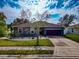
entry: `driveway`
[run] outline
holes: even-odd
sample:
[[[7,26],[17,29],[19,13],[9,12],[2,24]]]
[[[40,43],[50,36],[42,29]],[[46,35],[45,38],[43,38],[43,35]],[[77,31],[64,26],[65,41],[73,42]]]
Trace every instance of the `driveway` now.
[[[75,57],[79,57],[79,44],[78,43],[63,37],[52,37],[54,38],[49,38],[51,41],[55,46],[54,52],[54,56],[59,56],[59,57],[63,56],[64,57],[73,57],[73,56]]]

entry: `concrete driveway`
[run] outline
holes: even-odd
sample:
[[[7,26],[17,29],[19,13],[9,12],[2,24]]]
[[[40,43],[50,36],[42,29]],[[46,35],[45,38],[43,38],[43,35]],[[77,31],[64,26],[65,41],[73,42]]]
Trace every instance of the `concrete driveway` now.
[[[54,56],[56,56],[63,57],[61,56],[66,57],[74,57],[72,56],[77,57],[79,57],[79,43],[73,41],[69,39],[62,37],[52,37],[54,38],[49,38],[51,41],[55,46],[54,52]]]

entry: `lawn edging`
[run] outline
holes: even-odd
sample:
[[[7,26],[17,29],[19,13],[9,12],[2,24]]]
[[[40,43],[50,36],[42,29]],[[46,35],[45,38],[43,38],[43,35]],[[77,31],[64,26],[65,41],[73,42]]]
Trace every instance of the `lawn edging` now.
[[[54,50],[0,50],[0,55],[28,55],[31,54],[29,55],[34,54],[53,54]]]

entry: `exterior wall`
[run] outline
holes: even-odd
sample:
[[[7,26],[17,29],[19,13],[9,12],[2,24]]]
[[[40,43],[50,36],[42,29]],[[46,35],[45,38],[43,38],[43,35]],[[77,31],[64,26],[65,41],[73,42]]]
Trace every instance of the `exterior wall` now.
[[[30,33],[30,35],[32,31],[34,33],[37,34],[36,32],[39,32],[37,31],[38,30],[34,28],[38,28],[37,27],[36,23],[31,24],[29,23],[19,23],[21,24],[18,23],[12,26],[14,29],[14,27],[18,27],[18,32],[22,31],[21,32],[21,34],[26,34]],[[44,31],[49,30],[64,30],[64,28],[60,26],[55,25],[47,23],[43,24],[39,24],[39,27],[43,29],[41,29],[40,28],[39,33],[43,35],[47,33]],[[24,28],[25,28],[25,29],[24,30]]]
[[[64,33],[64,34],[71,33],[72,33],[72,30],[74,29],[67,27],[69,28],[65,28]]]
[[[74,28],[73,33],[78,34],[79,34],[79,30],[75,29]]]
[[[18,27],[18,31],[22,36],[26,36],[30,34],[32,34],[36,35],[36,30],[33,30],[33,28],[25,27]],[[56,32],[56,34],[58,30],[62,30],[62,34],[63,32],[63,28],[61,27],[52,27],[54,28],[48,27],[44,27],[46,28],[40,29],[40,32],[39,30],[40,35],[46,35],[47,34],[47,30],[57,30]],[[43,32],[40,33],[41,30]],[[33,31],[33,33],[30,32]],[[58,33],[60,33],[59,31]]]
[[[79,34],[79,30],[72,28],[65,28],[64,33],[65,34],[70,33]]]
[[[28,36],[30,31],[31,31],[29,30],[30,28],[29,27],[17,27],[18,29],[16,30],[14,29],[14,36],[20,36],[20,37],[22,36],[23,37],[23,36]],[[14,27],[15,28],[15,27]]]

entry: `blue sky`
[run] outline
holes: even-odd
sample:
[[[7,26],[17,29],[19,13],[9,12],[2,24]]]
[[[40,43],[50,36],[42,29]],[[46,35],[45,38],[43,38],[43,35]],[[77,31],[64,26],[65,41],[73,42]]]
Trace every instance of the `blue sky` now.
[[[12,21],[18,17],[20,17],[21,10],[22,10],[23,8],[28,15],[27,10],[29,9],[31,13],[31,16],[28,18],[32,18],[35,17],[36,19],[36,14],[37,16],[39,12],[39,14],[43,14],[46,10],[49,14],[49,19],[46,21],[53,23],[58,23],[58,19],[61,17],[62,17],[66,14],[70,14],[68,15],[72,14],[76,15],[78,18],[79,20],[79,0],[0,0],[0,12],[4,12],[7,17],[7,18],[6,22],[9,24],[12,22],[14,22]]]

